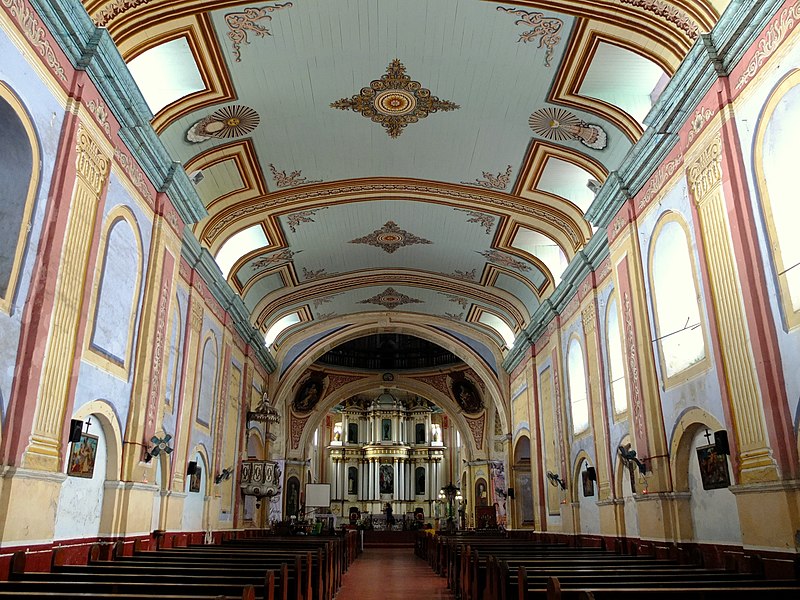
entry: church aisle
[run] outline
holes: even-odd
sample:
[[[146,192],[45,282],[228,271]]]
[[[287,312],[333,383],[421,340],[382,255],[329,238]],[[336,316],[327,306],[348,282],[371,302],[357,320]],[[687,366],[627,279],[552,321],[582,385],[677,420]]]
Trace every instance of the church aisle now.
[[[363,554],[353,563],[343,579],[343,584],[334,600],[451,600],[455,597],[447,588],[446,579],[436,575],[425,561],[415,556],[412,548],[395,549],[389,548],[367,548]]]

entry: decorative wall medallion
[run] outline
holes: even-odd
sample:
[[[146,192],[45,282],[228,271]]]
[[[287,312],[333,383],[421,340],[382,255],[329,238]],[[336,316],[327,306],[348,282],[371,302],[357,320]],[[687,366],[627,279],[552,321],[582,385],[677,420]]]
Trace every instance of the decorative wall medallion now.
[[[471,414],[475,414],[479,412],[483,409],[483,402],[476,388],[471,382],[465,378],[454,381],[451,386],[451,390],[452,396],[464,412]]]
[[[493,249],[477,253],[479,253],[491,262],[507,267],[516,269],[525,272],[532,270],[530,266],[522,262],[504,254],[499,251]]]
[[[784,40],[789,32],[800,22],[800,3],[796,3],[783,9],[778,17],[771,23],[766,32],[755,44],[756,51],[746,68],[736,83],[736,91],[740,90],[748,82],[752,79],[767,59],[771,56]]]
[[[321,208],[298,211],[287,215],[287,223],[291,231],[295,233],[298,226],[302,223],[311,223],[316,221],[312,218],[319,210],[323,210],[328,207],[323,207]]]
[[[607,135],[601,127],[595,124],[589,124],[581,120],[575,115],[564,109],[558,108],[543,108],[532,113],[529,119],[529,125],[536,134],[551,140],[561,141],[570,140],[576,140],[593,149],[602,150],[607,146]]]
[[[290,187],[306,184],[317,183],[321,182],[323,180],[309,180],[305,177],[301,177],[301,170],[296,170],[287,175],[286,170],[278,171],[271,162],[269,165],[273,178],[277,187],[281,188]]]
[[[466,297],[439,292],[446,296],[450,302],[456,303],[460,305],[462,309],[466,309],[467,305],[469,301]]]
[[[241,44],[249,44],[247,37],[247,32],[252,31],[257,37],[263,37],[271,34],[267,28],[256,22],[265,18],[268,22],[273,18],[267,13],[294,6],[290,1],[283,4],[271,5],[259,8],[246,8],[241,12],[231,13],[225,14],[225,20],[230,30],[227,35],[233,43],[233,50],[236,62],[241,62]]]
[[[385,291],[370,298],[360,301],[361,304],[374,304],[383,306],[388,309],[393,309],[399,306],[407,304],[423,303],[423,301],[399,292],[390,287],[388,287]]]
[[[365,244],[381,248],[388,253],[394,253],[398,248],[418,244],[432,244],[432,242],[426,239],[418,237],[402,229],[394,221],[388,221],[382,228],[374,231],[370,234],[350,241],[349,243]]]
[[[394,59],[387,68],[387,72],[378,80],[373,80],[368,87],[362,88],[359,94],[331,103],[330,107],[357,112],[386,128],[388,135],[393,138],[397,138],[409,123],[415,123],[433,113],[440,111],[452,111],[461,107],[451,101],[443,101],[432,95],[429,89],[423,88],[419,82],[413,81],[405,74],[406,68],[398,59]]]
[[[621,4],[625,4],[637,7],[656,15],[677,26],[680,30],[684,31],[689,38],[693,40],[697,39],[699,33],[698,26],[685,12],[678,9],[661,0],[618,0]]]
[[[95,117],[107,135],[110,135],[110,125],[108,121],[109,112],[101,100],[89,100],[86,104],[88,109]]]
[[[260,118],[257,112],[251,108],[241,105],[232,105],[217,110],[209,116],[197,122],[189,128],[186,134],[187,141],[194,143],[199,143],[212,138],[225,139],[243,136],[251,132],[258,126]]]
[[[505,173],[501,172],[496,175],[491,174],[490,172],[484,171],[482,173],[484,180],[477,179],[473,182],[466,182],[462,181],[461,183],[465,185],[472,185],[492,189],[505,190],[507,187],[510,180],[512,169],[511,165],[508,165]]]
[[[290,261],[292,260],[294,255],[302,251],[303,250],[295,252],[288,249],[284,249],[271,255],[255,260],[251,266],[254,271],[265,268],[278,263]]]
[[[312,411],[322,396],[323,388],[323,382],[315,378],[310,378],[299,387],[294,399],[292,406],[294,410],[300,413],[307,413]]]
[[[712,111],[707,107],[705,108],[699,108],[696,112],[691,122],[691,128],[688,134],[689,143],[693,141],[695,136],[700,132],[713,115]]]
[[[531,29],[520,34],[518,42],[529,43],[539,38],[538,48],[545,46],[547,50],[545,56],[545,66],[550,67],[555,46],[560,40],[559,32],[564,22],[557,18],[547,18],[541,13],[502,7],[497,7],[498,11],[506,12],[521,17],[514,23],[517,25],[522,25],[531,27]]]
[[[470,218],[466,221],[469,223],[476,223],[485,228],[486,234],[490,234],[491,230],[494,225],[495,217],[481,212],[462,209],[454,209],[462,212],[466,212]]]

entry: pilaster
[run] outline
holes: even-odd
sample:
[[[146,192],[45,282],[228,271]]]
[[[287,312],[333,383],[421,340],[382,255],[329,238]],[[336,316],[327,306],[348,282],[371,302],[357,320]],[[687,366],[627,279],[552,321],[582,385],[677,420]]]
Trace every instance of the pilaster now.
[[[697,209],[713,302],[713,315],[716,320],[724,369],[739,455],[739,482],[744,483],[774,480],[778,478],[777,465],[770,450],[762,406],[763,398],[758,384],[753,355],[743,307],[743,299],[732,249],[733,243],[727,208],[722,185],[722,141],[718,124],[709,128],[703,143],[698,143],[686,157],[688,183],[691,195]]]

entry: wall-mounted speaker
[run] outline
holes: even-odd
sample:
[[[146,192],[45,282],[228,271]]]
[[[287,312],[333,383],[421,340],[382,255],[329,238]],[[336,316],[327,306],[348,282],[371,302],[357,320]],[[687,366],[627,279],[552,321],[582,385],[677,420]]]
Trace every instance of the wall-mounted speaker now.
[[[597,480],[596,470],[595,467],[591,466],[587,466],[586,471],[588,480],[595,481]]]
[[[514,499],[515,497],[515,492],[513,487],[509,487],[507,491],[507,495],[509,499]]]
[[[730,451],[728,439],[727,432],[726,430],[714,431],[714,445],[716,453],[721,454],[729,455]]]
[[[80,441],[81,436],[84,422],[80,420],[72,419],[70,425],[69,442],[76,443]]]
[[[192,461],[188,463],[187,470],[187,475],[192,476],[190,475],[194,475],[197,471],[197,463],[196,461]]]

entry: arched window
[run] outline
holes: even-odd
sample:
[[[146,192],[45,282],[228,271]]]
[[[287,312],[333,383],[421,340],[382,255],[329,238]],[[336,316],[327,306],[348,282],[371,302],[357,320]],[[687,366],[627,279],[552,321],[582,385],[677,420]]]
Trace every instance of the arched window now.
[[[102,235],[103,256],[97,267],[98,290],[93,302],[92,326],[89,347],[104,366],[125,376],[127,372],[137,320],[141,273],[142,247],[138,229],[135,225],[135,218],[127,207],[120,206],[111,211],[106,220],[107,225]]]
[[[39,179],[39,150],[32,124],[22,104],[8,87],[0,83],[0,178],[4,186],[0,197],[0,310],[10,312],[16,290],[16,286],[24,255],[24,250],[30,227],[34,201]]]
[[[606,319],[606,332],[608,359],[608,374],[614,414],[620,414],[626,412],[628,405],[626,375],[622,339],[622,330],[620,326],[618,309],[616,298],[612,297],[608,304]]]
[[[578,339],[573,337],[569,342],[567,356],[567,370],[572,422],[572,429],[574,434],[580,433],[588,429],[589,417],[585,366],[582,348]]]
[[[167,380],[165,392],[165,404],[170,405],[176,399],[179,392],[181,347],[180,349],[181,335],[181,320],[180,301],[176,296],[173,300],[172,315],[170,321],[169,348],[167,357],[168,361]]]
[[[196,420],[202,425],[209,426],[211,420],[212,408],[215,404],[214,400],[216,396],[217,382],[217,367],[218,363],[216,343],[213,336],[207,338],[204,345],[200,368],[200,383],[198,395],[198,404]]]
[[[655,329],[663,377],[666,383],[673,377],[681,372],[687,378],[703,368],[706,356],[704,333],[700,310],[694,263],[690,254],[689,235],[684,223],[675,213],[667,213],[658,224],[653,235],[654,241],[651,247],[650,272]]]
[[[760,195],[777,279],[784,318],[789,329],[800,325],[800,238],[796,230],[800,216],[794,172],[796,168],[795,144],[800,132],[800,71],[794,71],[779,84],[766,104],[756,132],[755,163],[756,181]]]

